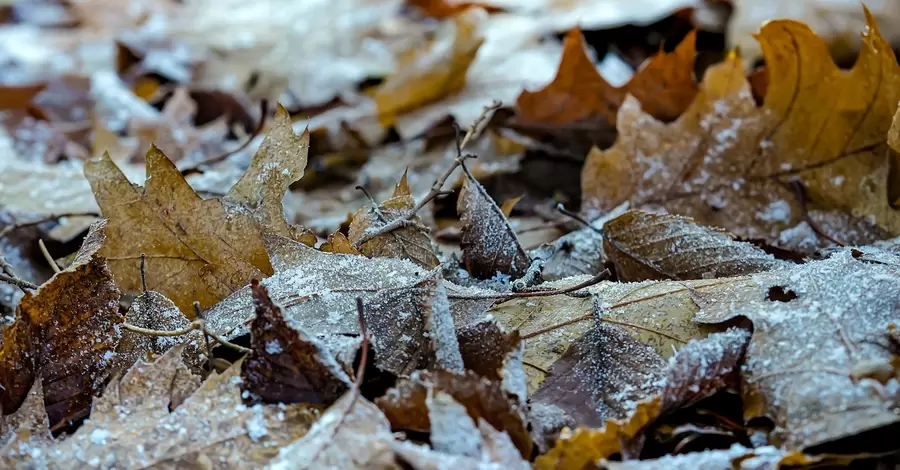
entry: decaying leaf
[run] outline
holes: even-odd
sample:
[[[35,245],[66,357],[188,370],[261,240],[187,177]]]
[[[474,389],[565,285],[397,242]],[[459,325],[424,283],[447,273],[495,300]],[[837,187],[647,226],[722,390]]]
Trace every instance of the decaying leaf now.
[[[675,120],[689,105],[698,91],[693,76],[696,36],[692,31],[672,53],[659,52],[648,64],[637,72],[629,83],[619,88],[610,85],[600,74],[585,50],[586,46],[582,32],[576,27],[566,35],[563,47],[563,55],[556,77],[548,86],[535,92],[525,91],[518,97],[516,104],[518,116],[529,123],[540,123],[554,125],[563,125],[591,118],[602,117],[610,123],[615,123],[617,111],[628,93],[640,101],[645,112],[664,121]]]
[[[208,308],[232,292],[248,284],[250,280],[272,274],[272,269],[261,238],[262,231],[291,236],[299,235],[299,240],[309,242],[308,238],[286,224],[281,213],[281,199],[288,184],[301,176],[306,163],[306,138],[294,136],[286,111],[280,110],[273,130],[260,148],[250,168],[222,200],[203,200],[191,188],[171,161],[153,146],[146,155],[147,177],[144,188],[131,184],[108,155],[85,163],[85,172],[104,215],[108,217],[108,239],[100,254],[107,257],[118,286],[124,290],[137,291],[141,290],[140,254],[146,254],[146,287],[166,295],[188,316],[194,316],[192,302],[199,301],[202,308]]]
[[[900,233],[900,220],[887,197],[889,167],[894,156],[884,141],[900,96],[900,65],[870,16],[861,54],[851,71],[840,70],[833,62],[823,41],[803,24],[783,19],[765,24],[757,37],[764,49],[770,79],[763,106],[757,108],[744,75],[742,61],[734,56],[708,69],[697,96],[689,108],[672,124],[664,124],[643,113],[636,99],[627,98],[618,115],[619,139],[612,149],[591,151],[581,175],[585,207],[608,210],[627,200],[636,208],[660,209],[694,218],[698,223],[721,227],[743,238],[761,238],[779,246],[808,251],[821,244],[805,219],[807,205],[810,217],[828,233],[845,243],[858,243]],[[798,198],[796,184],[804,186],[806,195]]]
[[[361,469],[376,468],[392,469],[400,467],[395,465],[391,445],[393,440],[390,423],[382,412],[369,401],[352,393],[346,394],[329,408],[314,424],[304,437],[284,447],[268,468],[275,470],[294,470],[324,468]]]
[[[457,204],[457,211],[460,216],[463,232],[460,244],[463,250],[462,264],[472,275],[484,279],[489,279],[499,274],[517,278],[524,274],[532,262],[530,258],[521,246],[517,236],[500,209],[483,187],[467,170]]]
[[[748,243],[736,241],[726,232],[698,225],[689,218],[670,215],[659,215],[638,211],[630,211],[604,224],[604,253],[615,265],[617,277],[624,281],[638,281],[650,279],[665,279],[684,280],[736,276],[790,266],[791,263],[781,261]]]
[[[251,286],[253,298],[256,305],[256,314],[251,326],[253,353],[243,362],[242,373],[245,389],[266,403],[295,403],[328,404],[333,403],[352,385],[348,374],[337,362],[326,348],[300,328],[294,327],[285,320],[281,308],[272,301],[265,288],[254,281]]]
[[[395,188],[393,196],[375,208],[362,208],[354,214],[349,230],[349,239],[364,255],[372,257],[387,257],[407,259],[427,269],[432,269],[440,264],[433,247],[433,242],[427,227],[423,226],[420,218],[416,215],[410,220],[408,225],[377,236],[359,245],[359,241],[370,231],[376,230],[397,218],[405,217],[417,205],[410,192],[406,172]]]
[[[353,246],[347,236],[340,232],[336,232],[330,235],[329,234],[327,241],[320,245],[319,248],[321,251],[335,253],[351,254],[362,255],[362,253]]]
[[[171,300],[156,291],[147,291],[135,298],[125,316],[125,322],[131,325],[152,330],[170,331],[185,328],[191,323]],[[158,336],[152,336],[136,333],[129,330],[123,330],[116,352],[120,355],[118,362],[130,366],[135,360],[145,357],[147,353],[162,354],[181,343],[185,341],[202,341],[202,333],[198,331],[190,332],[188,337]]]
[[[35,380],[22,405],[13,413],[0,417],[0,462],[10,465],[9,459],[24,458],[23,454],[33,447],[41,447],[53,441],[44,404],[44,394],[41,380]]]
[[[366,258],[362,256],[323,252],[282,237],[266,235],[266,240],[276,275],[262,281],[273,301],[281,307],[285,320],[325,344],[339,363],[346,368],[352,364],[359,346],[359,330],[356,302],[357,296],[363,299],[366,324],[372,335],[372,349],[375,355],[374,364],[381,369],[399,376],[406,375],[425,362],[436,361],[450,368],[462,365],[445,290],[437,270],[428,271],[406,260],[387,258]],[[230,337],[245,333],[242,323],[255,312],[250,286],[239,290],[205,314],[210,329]]]
[[[853,458],[826,455],[822,456],[805,455],[800,452],[786,450],[768,446],[750,449],[737,444],[728,449],[720,450],[710,450],[679,455],[673,455],[651,460],[634,460],[619,462],[608,461],[604,460],[597,463],[598,468],[609,470],[663,470],[675,468],[689,468],[697,470],[718,470],[722,469],[749,470],[768,468],[773,469],[796,466],[844,466],[852,462]]]
[[[516,400],[510,398],[498,382],[484,379],[471,372],[437,371],[416,371],[407,379],[402,379],[384,396],[376,400],[376,404],[384,411],[394,428],[413,431],[426,432],[432,429],[428,415],[427,398],[432,391],[439,391],[445,393],[463,405],[473,420],[483,419],[496,429],[508,433],[523,457],[530,457],[532,446],[531,438],[526,428],[526,423],[523,410]]]
[[[57,274],[36,291],[26,293],[17,309],[15,322],[3,329],[2,346],[0,353],[0,407],[5,415],[18,410],[37,376],[41,378],[47,412],[51,427],[66,420],[76,420],[86,415],[92,399],[99,392],[108,373],[119,337],[119,325],[123,319],[118,310],[119,291],[115,287],[105,259],[98,254],[104,242],[104,222],[95,223],[71,266]]]
[[[231,468],[259,468],[277,454],[278,447],[293,441],[306,433],[316,416],[307,405],[256,405],[249,407],[242,404],[240,386],[240,364],[236,363],[222,374],[211,376],[192,394],[197,381],[181,361],[181,348],[174,348],[152,363],[139,362],[119,381],[112,383],[103,397],[96,402],[90,420],[73,435],[63,441],[30,456],[30,460],[21,463],[22,468],[56,468],[69,466],[66,462],[76,455],[86,465],[132,469],[156,466],[177,467],[200,465],[206,460]],[[177,407],[179,398],[189,394],[188,398]]]
[[[722,322],[741,314],[751,320],[754,330],[741,371],[743,380],[744,412],[746,419],[767,415],[777,425],[770,439],[775,443],[789,449],[805,448],[897,422],[900,417],[894,412],[896,391],[888,391],[877,379],[853,377],[854,367],[863,362],[891,362],[892,354],[886,332],[900,317],[898,262],[896,255],[883,254],[890,263],[875,263],[855,259],[850,250],[841,250],[825,260],[812,262],[787,270],[778,270],[755,275],[753,279],[759,287],[739,304],[724,297],[710,297],[696,318],[705,322]]]

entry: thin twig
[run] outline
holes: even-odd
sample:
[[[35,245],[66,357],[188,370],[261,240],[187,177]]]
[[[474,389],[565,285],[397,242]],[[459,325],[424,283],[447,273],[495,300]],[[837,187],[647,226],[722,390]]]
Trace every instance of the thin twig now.
[[[379,227],[366,231],[354,245],[357,249],[366,242],[376,237],[411,224],[413,219],[419,211],[439,195],[444,194],[443,187],[447,180],[458,167],[462,165],[466,159],[476,157],[471,154],[462,154],[462,150],[465,146],[478,132],[478,127],[486,118],[491,111],[499,108],[502,103],[495,101],[490,105],[485,107],[482,112],[469,129],[464,137],[460,139],[459,127],[454,124],[457,135],[456,139],[457,155],[449,167],[438,177],[428,193],[417,203],[415,207],[405,214]]]
[[[243,144],[236,148],[205,159],[191,166],[180,171],[182,175],[186,176],[190,174],[203,172],[199,167],[214,164],[220,162],[233,155],[243,150],[258,136],[262,133],[265,125],[269,107],[268,100],[263,99],[260,103],[260,120],[257,126]]]
[[[205,320],[199,301],[195,301],[192,303],[196,317],[200,323],[203,334],[205,351],[208,368],[208,373],[211,374],[213,369],[212,362],[212,356],[209,338],[211,338],[205,326]]]
[[[556,207],[559,212],[564,215],[571,218],[576,221],[582,224],[586,227],[601,235],[604,233],[599,229],[595,227],[589,222],[576,213],[572,212],[567,209],[560,203]]]
[[[142,293],[146,293],[148,289],[147,290],[146,273],[146,255],[142,252],[140,255],[140,274],[142,290]]]
[[[29,289],[34,290],[39,288],[39,286],[25,280],[5,274],[0,274],[0,281],[16,286],[23,289]]]
[[[38,239],[38,244],[41,252],[50,266],[54,273],[58,273],[62,270],[60,268],[47,249],[42,239]]]
[[[11,278],[16,280],[23,281],[19,275],[17,274],[12,266],[5,257],[0,249],[0,269],[7,275]],[[24,292],[26,292],[26,288],[21,285],[15,285],[18,287]]]
[[[448,294],[448,298],[454,299],[475,300],[488,299],[505,300],[517,298],[540,297],[560,295],[571,293],[596,284],[607,278],[610,273],[607,269],[587,280],[575,285],[560,289],[550,289],[515,292],[502,292],[495,294],[467,295],[457,294]]]
[[[184,335],[196,330],[200,330],[220,344],[220,345],[244,354],[251,352],[250,349],[237,345],[226,340],[217,334],[207,328],[204,320],[195,320],[185,328],[174,330],[157,330],[144,328],[126,323],[121,324],[124,329],[140,334],[150,336],[154,336],[171,337]]]
[[[91,216],[96,217],[101,215],[95,212],[73,212],[71,213],[63,213],[50,215],[42,218],[26,222],[20,222],[9,225],[0,230],[0,238],[6,237],[13,232],[21,229],[38,225],[67,217],[80,217],[84,216],[86,217]]]

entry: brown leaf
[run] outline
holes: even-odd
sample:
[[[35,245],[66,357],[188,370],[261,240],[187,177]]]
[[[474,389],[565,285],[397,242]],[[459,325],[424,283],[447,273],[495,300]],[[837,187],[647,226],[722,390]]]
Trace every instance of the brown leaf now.
[[[586,52],[586,46],[581,30],[576,27],[569,31],[564,40],[562,61],[554,81],[544,88],[535,92],[523,91],[516,103],[518,117],[529,123],[540,123],[554,125],[563,125],[603,115],[609,123],[615,123],[618,109],[629,93],[643,103],[646,113],[665,121],[675,120],[689,105],[698,91],[693,78],[696,32],[690,32],[674,51],[668,54],[661,51],[636,73],[629,83],[620,88],[613,87],[600,74]]]
[[[406,217],[416,206],[415,200],[411,195],[405,172],[395,189],[393,196],[375,208],[361,208],[354,214],[349,230],[349,240],[365,255],[371,257],[390,257],[407,259],[427,269],[432,269],[440,264],[434,249],[434,242],[430,236],[428,228],[423,225],[419,217],[415,216],[410,220],[410,224],[377,236],[359,246],[359,242],[369,231],[374,231],[398,218]]]
[[[499,430],[507,432],[523,456],[527,458],[531,455],[532,443],[527,430],[523,411],[515,400],[511,400],[498,382],[483,379],[472,372],[437,371],[416,371],[407,379],[402,379],[383,397],[376,399],[376,404],[385,412],[393,427],[411,431],[427,432],[433,428],[428,417],[426,400],[430,390],[441,391],[451,396],[464,406],[473,420],[483,419]]]
[[[141,290],[140,253],[147,254],[146,279],[148,288],[166,295],[189,317],[194,317],[192,302],[199,301],[202,308],[207,308],[251,281],[273,273],[261,236],[264,231],[289,236],[297,236],[300,241],[309,242],[308,237],[286,223],[281,212],[281,200],[288,184],[301,176],[306,162],[305,137],[294,136],[287,113],[281,109],[270,134],[266,138],[246,173],[222,200],[202,200],[187,183],[172,162],[156,148],[151,148],[146,157],[147,179],[144,188],[130,184],[108,155],[85,163],[85,172],[104,215],[108,217],[108,240],[101,253],[110,259],[110,267],[119,286],[127,291]]]
[[[854,374],[863,363],[890,363],[892,356],[889,339],[885,333],[900,315],[898,269],[900,258],[886,252],[881,254],[885,262],[874,263],[854,258],[850,249],[844,249],[821,261],[813,261],[788,270],[778,270],[755,275],[754,280],[758,286],[739,302],[723,297],[709,298],[696,319],[705,322],[723,322],[740,315],[748,318],[753,324],[753,334],[741,369],[745,419],[766,416],[776,424],[770,441],[785,448],[801,449],[895,423],[900,419],[894,411],[893,399],[878,380]]]
[[[17,310],[15,322],[4,328],[0,353],[0,406],[6,415],[18,409],[36,377],[41,376],[46,406],[51,426],[66,420],[76,420],[86,415],[92,398],[99,392],[110,366],[119,337],[119,324],[124,320],[118,311],[119,292],[114,285],[104,258],[97,254],[104,242],[104,222],[93,225],[72,265],[54,276],[37,291],[26,293]]]
[[[155,291],[147,291],[135,298],[125,315],[125,322],[131,325],[147,329],[169,331],[185,328],[191,323],[188,319],[175,305],[170,299]],[[141,334],[128,330],[123,330],[116,350],[119,355],[117,362],[128,367],[137,360],[146,357],[147,353],[162,354],[185,341],[202,342],[202,332],[194,331],[185,336],[153,336]]]
[[[742,238],[762,238],[778,246],[809,251],[820,243],[805,219],[806,213],[792,186],[796,180],[805,187],[809,216],[826,231],[846,243],[856,243],[900,233],[900,218],[885,197],[891,152],[884,143],[890,121],[900,100],[900,66],[871,19],[861,54],[852,70],[843,72],[834,64],[822,39],[801,23],[785,20],[766,23],[757,37],[766,50],[766,61],[771,79],[762,108],[755,105],[739,58],[734,56],[707,70],[700,92],[686,112],[672,124],[664,124],[640,111],[638,101],[628,98],[620,110],[618,120],[619,138],[616,145],[605,151],[593,150],[581,174],[585,207],[606,211],[628,200],[634,208],[646,208],[691,216],[699,223],[722,227]],[[822,96],[839,97],[823,101]],[[859,219],[864,214],[871,223]]]
[[[382,412],[369,401],[352,393],[346,394],[329,408],[314,424],[306,435],[281,449],[277,458],[272,460],[271,468],[307,469],[326,468],[359,469],[396,469],[391,444],[393,440],[390,424]]]
[[[428,361],[461,366],[453,323],[439,271],[427,271],[409,261],[391,258],[366,258],[361,256],[323,252],[278,236],[265,236],[276,275],[262,281],[274,302],[281,306],[285,319],[325,344],[345,368],[353,363],[359,344],[359,330],[356,302],[357,296],[363,298],[366,323],[373,336],[374,364],[380,369],[399,376],[405,375]],[[238,291],[206,313],[207,323],[211,329],[231,337],[245,333],[241,325],[255,310],[249,286]]]
[[[243,363],[242,374],[244,381],[243,389],[250,392],[254,398],[267,403],[294,403],[329,404],[337,400],[352,384],[347,372],[343,370],[325,347],[301,329],[291,325],[285,320],[281,308],[272,301],[266,289],[254,280],[251,286],[254,301],[256,305],[256,314],[251,326],[252,338],[251,345],[253,352]]]
[[[66,467],[74,455],[82,456],[84,462],[95,462],[117,468],[192,467],[209,460],[223,467],[243,469],[260,468],[276,455],[280,447],[304,435],[315,418],[315,413],[306,405],[256,405],[249,408],[242,403],[240,387],[240,361],[221,374],[212,375],[197,389],[197,381],[182,362],[180,348],[174,348],[152,363],[139,362],[119,381],[113,383],[96,405],[90,421],[69,438],[31,457],[32,468],[53,468]],[[170,411],[184,395],[196,389],[180,406]]]
[[[0,109],[7,110],[19,109],[28,107],[31,103],[32,99],[47,87],[46,82],[41,84],[18,86],[4,85],[0,86]]]
[[[47,414],[44,405],[44,398],[42,381],[36,380],[18,410],[11,414],[0,416],[0,447],[6,447],[16,440],[23,441],[37,440],[47,442],[53,441],[49,426]],[[4,451],[1,455],[6,455]]]
[[[618,462],[603,460],[597,463],[598,468],[610,470],[666,470],[674,468],[690,468],[696,470],[711,470],[734,469],[748,470],[753,469],[776,469],[780,468],[832,466],[842,467],[847,465],[855,459],[851,457],[845,457],[830,455],[821,455],[815,456],[805,455],[800,452],[786,450],[767,446],[751,449],[736,445],[728,449],[720,450],[708,450],[647,460],[633,460]]]
[[[689,218],[670,215],[659,215],[638,211],[630,211],[604,224],[604,250],[607,256],[615,265],[618,278],[623,281],[638,281],[650,279],[668,279],[681,280],[714,278],[744,275],[792,265],[791,263],[781,261],[748,243],[735,241],[727,232],[699,225]]]
[[[473,372],[489,380],[500,382],[502,387],[508,394],[517,398],[520,404],[525,405],[527,398],[527,387],[523,361],[524,343],[517,331],[506,332],[495,323],[487,320],[462,326],[457,329],[457,337],[460,350],[465,369]]]
[[[506,217],[481,184],[467,171],[457,203],[457,209],[462,225],[462,239],[460,244],[463,251],[462,264],[474,276],[484,279],[492,278],[498,273],[517,278],[524,274],[531,263],[531,259],[521,246],[514,230],[510,227]]]
[[[327,241],[320,245],[319,250],[325,252],[361,255],[363,254],[353,246],[347,236],[340,232],[336,232],[330,235],[329,234]]]

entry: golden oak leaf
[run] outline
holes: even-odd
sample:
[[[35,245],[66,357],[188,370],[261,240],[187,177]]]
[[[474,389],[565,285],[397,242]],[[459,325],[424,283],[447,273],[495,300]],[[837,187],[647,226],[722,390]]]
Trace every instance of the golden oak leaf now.
[[[65,420],[76,420],[87,414],[94,396],[100,391],[107,376],[119,337],[118,328],[124,319],[118,310],[119,293],[104,259],[98,252],[103,242],[103,221],[93,225],[81,249],[70,267],[58,273],[36,291],[26,293],[18,307],[15,321],[3,330],[0,345],[0,403],[3,413],[8,414],[18,409],[35,380],[39,377],[43,384],[44,400],[51,427]]]
[[[636,97],[645,107],[646,112],[662,120],[672,120],[678,117],[690,104],[697,92],[697,86],[693,79],[696,33],[690,32],[671,54],[661,51],[636,73],[629,83],[619,88],[610,85],[600,74],[585,50],[586,46],[581,30],[575,27],[565,37],[562,57],[557,74],[552,83],[537,92],[523,91],[516,101],[518,115],[527,122],[561,125],[596,116],[603,116],[611,123],[616,122],[616,112],[628,93]]]
[[[188,317],[193,317],[192,302],[199,301],[202,308],[208,308],[232,292],[248,284],[251,279],[264,277],[273,273],[261,236],[263,232],[276,234],[311,244],[314,237],[298,228],[289,226],[282,215],[281,200],[290,183],[302,177],[308,146],[308,135],[294,136],[289,115],[280,107],[273,126],[246,172],[224,198],[205,200],[195,193],[172,162],[154,146],[146,154],[147,179],[144,188],[131,184],[108,155],[86,162],[84,171],[104,215],[109,218],[107,229],[108,239],[100,253],[107,257],[118,287],[128,291],[142,290],[140,254],[146,254],[146,287],[168,296]]]
[[[397,73],[386,80],[374,93],[374,98],[380,120],[385,124],[391,124],[397,114],[410,110],[460,90],[465,86],[467,72],[484,40],[481,26],[487,17],[483,9],[471,8],[457,15],[441,29],[434,40],[421,50],[410,50],[401,60],[401,64]]]
[[[787,20],[766,23],[758,36],[764,50],[770,79],[763,106],[755,105],[741,60],[733,56],[708,70],[695,100],[679,119],[667,125],[642,112],[636,99],[628,98],[618,113],[618,142],[607,151],[592,150],[581,175],[585,208],[607,210],[627,201],[634,208],[661,210],[691,216],[700,223],[721,227],[743,238],[763,238],[781,246],[809,250],[818,244],[806,216],[844,242],[853,243],[900,233],[900,218],[887,199],[889,168],[896,155],[886,144],[886,136],[900,96],[900,65],[870,17],[869,29],[863,36],[864,47],[853,69],[844,72],[833,63],[824,41],[803,24]],[[805,187],[805,196],[797,198],[796,183]]]
[[[327,241],[320,245],[319,250],[325,252],[361,255],[363,254],[353,246],[347,236],[340,232],[336,232],[328,236]]]

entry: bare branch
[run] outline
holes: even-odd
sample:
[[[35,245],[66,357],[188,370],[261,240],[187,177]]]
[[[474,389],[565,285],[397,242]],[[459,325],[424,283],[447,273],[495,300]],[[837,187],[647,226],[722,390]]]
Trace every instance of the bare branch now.
[[[62,270],[60,268],[47,249],[42,239],[38,239],[38,244],[41,252],[50,266],[54,273],[58,273]]]
[[[51,215],[34,220],[25,222],[20,222],[8,225],[1,230],[0,231],[0,238],[6,237],[15,231],[25,228],[36,226],[45,223],[68,217],[96,217],[101,215],[95,212],[73,212],[71,213],[63,213]]]
[[[448,294],[448,298],[455,299],[474,300],[487,299],[508,300],[516,298],[541,297],[568,294],[594,285],[607,278],[610,274],[608,270],[604,270],[593,277],[581,283],[561,289],[541,289],[517,292],[499,292],[495,294],[468,295],[456,294]]]
[[[39,288],[39,286],[25,280],[12,276],[5,274],[0,274],[0,282],[5,282],[23,289],[29,289],[34,290]]]
[[[195,173],[202,173],[200,167],[209,165],[220,162],[233,155],[245,149],[255,138],[261,134],[264,128],[269,106],[268,101],[264,99],[260,103],[260,120],[257,126],[243,144],[235,149],[221,153],[205,159],[191,166],[180,171],[183,176]]]

